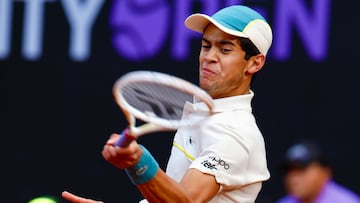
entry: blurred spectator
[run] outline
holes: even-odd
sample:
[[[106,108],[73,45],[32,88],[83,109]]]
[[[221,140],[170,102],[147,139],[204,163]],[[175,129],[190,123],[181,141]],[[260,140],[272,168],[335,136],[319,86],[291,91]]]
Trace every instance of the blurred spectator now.
[[[360,203],[360,197],[352,191],[337,183],[332,178],[332,169],[329,160],[320,148],[320,147],[313,142],[309,141],[302,141],[292,146],[287,150],[283,167],[285,173],[284,176],[284,185],[287,195],[278,200],[277,203]]]

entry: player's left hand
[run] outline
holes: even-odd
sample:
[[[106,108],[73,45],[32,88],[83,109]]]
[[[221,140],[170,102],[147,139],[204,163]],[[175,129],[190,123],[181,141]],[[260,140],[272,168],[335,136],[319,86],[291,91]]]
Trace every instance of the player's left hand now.
[[[63,191],[62,193],[62,197],[67,200],[73,203],[105,203],[101,201],[98,201],[94,200],[81,197],[66,191]]]

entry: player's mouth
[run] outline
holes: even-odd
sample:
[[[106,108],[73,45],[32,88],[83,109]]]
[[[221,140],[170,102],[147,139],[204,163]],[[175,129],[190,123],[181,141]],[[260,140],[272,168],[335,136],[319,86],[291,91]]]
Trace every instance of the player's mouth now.
[[[221,71],[216,70],[215,68],[211,67],[208,65],[202,65],[200,71],[203,76],[208,77],[213,77]]]

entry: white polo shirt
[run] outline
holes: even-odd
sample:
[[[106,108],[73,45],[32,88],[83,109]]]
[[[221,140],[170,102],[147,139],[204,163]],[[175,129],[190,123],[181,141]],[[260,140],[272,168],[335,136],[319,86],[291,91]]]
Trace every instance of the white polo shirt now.
[[[204,120],[201,125],[194,128],[182,128],[178,130],[174,138],[173,145],[166,172],[170,176],[179,182],[188,168],[195,168],[202,172],[215,176],[216,180],[221,186],[219,192],[210,202],[215,203],[235,202],[250,203],[254,203],[262,185],[262,181],[268,180],[270,176],[267,166],[265,147],[263,138],[252,113],[251,102],[254,94],[251,90],[250,94],[218,99],[214,100],[215,108],[214,110],[215,114]],[[203,103],[197,103],[193,104],[187,103],[184,108],[184,113],[183,117],[186,119],[198,119],[206,116],[205,108]]]

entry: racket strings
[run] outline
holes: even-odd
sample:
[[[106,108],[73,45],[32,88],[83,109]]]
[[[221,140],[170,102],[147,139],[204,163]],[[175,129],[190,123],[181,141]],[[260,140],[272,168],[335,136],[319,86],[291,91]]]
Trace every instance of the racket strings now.
[[[187,102],[192,102],[193,98],[193,95],[188,93],[183,90],[162,84],[153,83],[149,82],[137,82],[135,83],[129,83],[123,90],[123,96],[128,104],[150,117],[154,117],[166,119],[171,120],[180,120],[181,118],[184,105]]]

